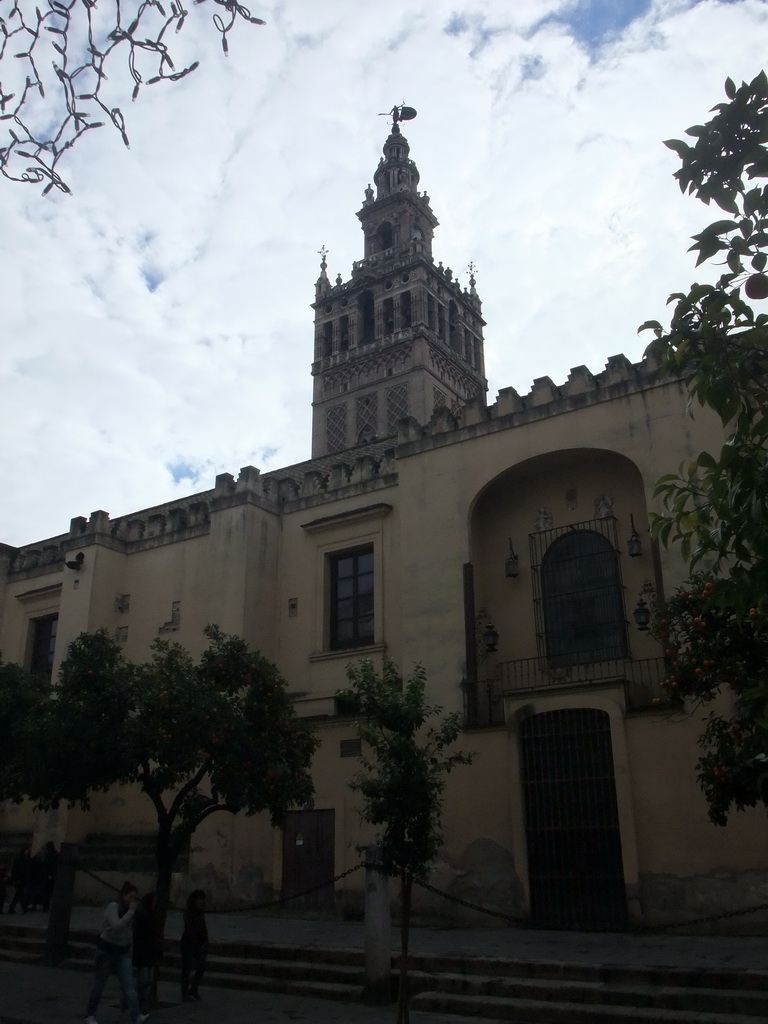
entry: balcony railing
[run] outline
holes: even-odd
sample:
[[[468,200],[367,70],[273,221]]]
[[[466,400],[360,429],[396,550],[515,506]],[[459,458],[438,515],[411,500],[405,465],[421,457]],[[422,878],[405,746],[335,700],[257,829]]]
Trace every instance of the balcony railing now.
[[[583,688],[612,682],[624,685],[628,709],[638,709],[665,702],[665,693],[661,685],[666,675],[664,657],[637,660],[629,659],[618,659],[586,664],[566,665],[554,665],[542,656],[498,663],[495,677],[478,681],[476,692],[467,690],[465,706],[467,725],[485,725],[504,724],[503,697],[511,695],[518,695],[556,689]]]

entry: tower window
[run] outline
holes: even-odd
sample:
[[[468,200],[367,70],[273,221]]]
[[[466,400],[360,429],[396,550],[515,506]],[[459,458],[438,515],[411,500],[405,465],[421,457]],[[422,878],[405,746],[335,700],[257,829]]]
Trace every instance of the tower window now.
[[[394,303],[392,298],[388,298],[383,301],[382,313],[383,329],[385,335],[391,335],[394,330]]]
[[[330,357],[333,353],[333,326],[332,322],[327,322],[323,324],[322,347],[322,353],[324,357]]]
[[[429,295],[427,297],[427,317],[428,327],[432,332],[436,331],[437,322],[436,319],[436,301],[433,296]]]
[[[392,225],[388,222],[384,222],[377,228],[376,235],[376,247],[378,252],[391,248],[394,242]]]
[[[465,330],[464,335],[464,354],[466,362],[471,366],[475,368],[475,349],[474,340],[471,334],[468,330]]]
[[[457,321],[457,307],[455,302],[451,301],[449,304],[448,316],[449,334],[451,348],[456,352],[460,352],[460,339]]]
[[[345,315],[340,318],[339,325],[339,345],[340,351],[347,351],[349,348],[350,333],[349,316]]]
[[[375,311],[373,294],[369,291],[365,291],[360,295],[359,304],[361,331],[360,343],[364,345],[373,343],[375,339]]]
[[[412,296],[410,291],[404,291],[400,297],[400,322],[402,328],[409,328],[412,324]]]

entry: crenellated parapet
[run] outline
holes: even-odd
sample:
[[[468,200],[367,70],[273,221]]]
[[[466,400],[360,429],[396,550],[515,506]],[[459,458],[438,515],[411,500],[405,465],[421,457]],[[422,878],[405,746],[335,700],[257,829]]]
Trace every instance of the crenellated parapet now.
[[[210,523],[210,509],[211,491],[185,499],[111,520],[107,513],[100,513],[95,522],[97,534],[130,548],[138,544],[146,544],[186,538],[194,531],[206,533]]]
[[[326,503],[341,497],[393,485],[397,479],[395,452],[391,441],[376,442],[333,456],[328,456],[265,474],[252,466],[242,467],[237,478],[228,472],[217,475],[213,489],[179,500],[112,519],[107,511],[95,510],[89,517],[79,516],[71,519],[69,533],[18,548],[2,545],[4,571],[8,574],[40,575],[64,569],[65,562],[76,551],[97,543],[127,553],[204,535],[210,532],[212,518],[220,510],[244,503],[255,505],[274,515],[279,515],[281,510]]]
[[[486,406],[481,395],[469,400],[458,410],[436,412],[426,425],[420,425],[411,417],[400,422],[398,433],[398,445],[407,444],[446,433],[452,429],[458,431],[483,425],[508,428],[537,419],[561,414],[570,410],[609,401],[665,383],[665,379],[660,374],[660,362],[654,357],[646,357],[634,364],[623,353],[609,357],[602,372],[594,374],[584,365],[572,368],[566,381],[558,386],[547,376],[536,378],[527,394],[521,395],[512,387],[500,390],[494,405]]]
[[[566,381],[557,385],[547,376],[535,379],[528,394],[521,395],[512,387],[499,390],[495,404],[486,407],[483,394],[470,399],[460,408],[437,405],[426,425],[409,415],[399,421],[397,438],[378,441],[314,459],[273,472],[263,473],[253,466],[242,467],[237,477],[227,472],[217,475],[213,489],[114,519],[103,509],[71,520],[68,534],[18,548],[3,547],[8,574],[38,575],[63,570],[65,562],[76,550],[97,542],[127,552],[209,533],[212,516],[222,509],[246,502],[273,514],[329,502],[397,484],[397,449],[430,440],[443,446],[480,431],[511,428],[524,423],[612,400],[664,384],[658,361],[647,357],[634,364],[624,354],[610,356],[602,372],[594,374],[584,365],[572,368]]]
[[[395,451],[390,440],[389,444],[379,442],[346,451],[335,456],[326,456],[269,474],[264,475],[277,497],[281,509],[310,506],[336,500],[341,497],[393,484],[397,478]]]

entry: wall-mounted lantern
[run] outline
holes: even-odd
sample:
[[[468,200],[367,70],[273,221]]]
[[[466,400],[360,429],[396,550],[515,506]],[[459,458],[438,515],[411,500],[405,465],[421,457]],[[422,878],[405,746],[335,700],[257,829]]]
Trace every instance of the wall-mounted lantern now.
[[[509,554],[505,563],[505,575],[509,578],[516,578],[519,574],[519,563],[517,555],[514,552],[511,538],[509,538]]]
[[[634,610],[633,614],[638,630],[643,632],[648,631],[651,617],[651,610],[641,595]]]
[[[634,558],[642,556],[642,545],[641,538],[635,528],[632,512],[630,514],[631,532],[627,542],[627,549],[629,556]]]
[[[497,651],[499,636],[498,632],[490,621],[485,624],[482,634],[482,640],[485,653],[489,654]]]

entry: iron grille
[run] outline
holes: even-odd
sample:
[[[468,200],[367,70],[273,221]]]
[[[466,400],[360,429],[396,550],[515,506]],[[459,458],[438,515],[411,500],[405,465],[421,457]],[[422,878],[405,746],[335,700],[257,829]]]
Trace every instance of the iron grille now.
[[[542,928],[588,930],[619,930],[627,927],[626,902],[609,718],[606,712],[595,708],[579,709],[571,708],[536,714],[522,721],[520,736],[522,786],[524,794],[532,925]]]
[[[613,516],[532,533],[529,538],[537,646],[540,657],[545,657],[551,665],[564,666],[622,659],[628,656],[626,624],[616,531],[616,522]]]
[[[328,449],[330,453],[343,450],[347,446],[346,427],[346,405],[338,405],[327,410],[327,441]]]
[[[372,440],[377,434],[377,394],[371,394],[366,396],[358,397],[356,401],[356,432],[358,443]]]
[[[396,434],[398,422],[409,415],[408,390],[407,384],[402,384],[388,388],[386,392],[387,410],[387,434]]]

